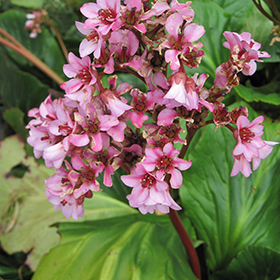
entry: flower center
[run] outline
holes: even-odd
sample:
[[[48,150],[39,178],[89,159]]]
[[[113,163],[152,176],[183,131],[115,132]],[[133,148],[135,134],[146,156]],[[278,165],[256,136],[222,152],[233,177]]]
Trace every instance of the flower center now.
[[[88,69],[84,68],[84,69],[79,71],[76,76],[75,78],[80,79],[82,83],[83,82],[85,84],[89,84],[92,79],[92,76]]]
[[[89,119],[87,119],[86,122],[88,126],[87,130],[91,132],[92,133],[98,133],[100,130],[98,126],[99,122],[98,120],[93,121]]]
[[[84,182],[88,180],[89,181],[91,181],[95,179],[95,175],[93,171],[94,170],[88,169],[84,169],[83,167],[81,175],[81,181]]]
[[[60,131],[61,135],[66,136],[70,134],[71,134],[72,130],[72,128],[67,125],[63,124],[65,125],[59,125],[59,133]]]
[[[240,129],[239,134],[242,141],[250,143],[253,138],[255,137],[255,133],[253,132],[249,129],[244,127],[245,128]]]
[[[115,20],[116,15],[115,12],[109,9],[100,9],[98,12],[98,18],[105,23],[110,23],[114,18]]]
[[[142,188],[146,188],[150,189],[154,184],[155,186],[156,180],[156,179],[152,176],[148,174],[146,174],[143,179],[140,180],[140,183]]]
[[[86,36],[87,41],[94,41],[94,43],[97,43],[99,38],[99,36],[97,32],[96,31],[92,31],[89,35]]]
[[[167,170],[171,163],[172,159],[165,156],[163,156],[159,161],[157,165],[158,170],[159,169],[162,169]]]
[[[134,110],[137,112],[145,112],[146,110],[146,106],[145,102],[144,102],[140,100],[138,100],[136,106],[135,104]]]

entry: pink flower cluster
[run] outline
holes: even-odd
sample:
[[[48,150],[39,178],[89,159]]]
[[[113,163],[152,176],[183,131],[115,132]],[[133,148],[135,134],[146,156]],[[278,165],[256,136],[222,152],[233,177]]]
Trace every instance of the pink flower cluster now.
[[[45,18],[47,15],[46,9],[45,11],[44,9],[40,11],[33,11],[33,13],[31,14],[27,14],[27,16],[26,16],[28,20],[25,23],[25,29],[27,30],[31,30],[31,32],[29,36],[31,38],[36,38],[38,33],[40,33],[42,32],[41,28],[41,24],[44,20],[44,16]]]
[[[64,73],[70,79],[60,86],[66,92],[63,98],[52,100],[50,96],[37,108],[31,110],[28,115],[33,118],[27,126],[31,131],[27,141],[34,148],[35,158],[42,157],[48,167],[56,168],[58,172],[46,181],[46,195],[56,210],[61,209],[65,216],[77,219],[83,215],[83,203],[85,198],[92,198],[92,192],[101,190],[96,179],[103,173],[103,184],[108,187],[113,186],[111,177],[118,168],[124,169],[128,174],[121,177],[122,181],[133,190],[127,197],[130,205],[139,209],[142,214],[152,213],[156,210],[166,214],[171,209],[177,210],[181,209],[171,196],[172,189],[179,189],[183,181],[181,172],[191,167],[192,162],[181,158],[185,156],[173,147],[174,143],[186,145],[186,140],[182,138],[181,122],[185,122],[187,130],[197,129],[207,124],[205,119],[209,111],[213,113],[213,122],[218,126],[237,124],[237,129],[234,135],[239,142],[233,153],[235,161],[232,176],[240,171],[246,176],[250,173],[248,166],[252,160],[255,168],[259,165],[259,161],[270,153],[273,144],[260,139],[262,127],[257,125],[258,120],[249,125],[247,119],[247,111],[243,108],[236,108],[229,113],[221,102],[223,97],[238,80],[236,75],[240,70],[252,74],[254,67],[254,60],[267,55],[258,51],[260,45],[249,38],[246,34],[225,33],[231,53],[228,62],[218,68],[214,85],[210,90],[204,87],[208,74],[188,76],[184,67],[198,67],[204,54],[202,42],[197,42],[205,32],[204,27],[193,22],[194,12],[190,6],[191,2],[180,4],[175,0],[154,1],[154,5],[140,0],[97,0],[96,3],[87,3],[82,6],[81,13],[87,18],[84,23],[76,22],[77,29],[85,36],[79,47],[80,58],[72,53],[69,54],[69,64],[63,66]],[[132,74],[147,85],[148,90],[144,92],[128,83],[118,83],[116,75],[104,76],[115,72],[120,71]],[[108,82],[108,87],[103,86],[104,77]],[[167,76],[168,64],[172,72]]]
[[[253,162],[253,170],[255,170],[259,167],[261,160],[267,157],[273,150],[272,146],[280,143],[276,142],[268,141],[263,141],[261,138],[263,131],[264,126],[259,124],[264,121],[264,117],[260,116],[255,119],[251,122],[244,116],[240,116],[237,121],[237,129],[234,130],[233,135],[238,142],[236,146],[233,151],[234,165],[230,176],[234,176],[240,172],[246,177],[249,177],[252,172],[251,169],[250,162]]]

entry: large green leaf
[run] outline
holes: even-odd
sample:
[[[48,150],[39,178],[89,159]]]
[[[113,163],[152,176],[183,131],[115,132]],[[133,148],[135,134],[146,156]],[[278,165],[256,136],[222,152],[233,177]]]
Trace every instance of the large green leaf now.
[[[217,4],[224,9],[224,11],[230,14],[231,16],[228,26],[227,31],[230,31],[239,32],[252,12],[254,6],[253,1],[235,0],[213,0],[211,1]]]
[[[43,100],[47,97],[48,93],[48,87],[44,85],[35,77],[27,72],[23,72],[17,69],[13,68],[10,64],[8,58],[4,54],[0,54],[0,92],[4,106],[7,108],[18,107],[26,114],[30,109],[34,107],[38,107]]]
[[[0,15],[0,27],[10,34],[33,54],[43,61],[55,72],[62,77],[64,77],[62,67],[66,62],[61,51],[59,46],[55,39],[47,29],[42,28],[42,33],[38,34],[37,38],[30,38],[29,35],[30,31],[25,30],[24,26],[27,19],[25,13],[21,11],[17,10],[9,10]],[[8,48],[6,48],[7,51],[12,58],[20,65],[25,67],[28,66],[32,66],[33,64],[20,55],[14,51]]]
[[[18,108],[10,108],[12,109],[5,110],[5,111],[3,114],[3,119],[8,123],[20,137],[23,141],[25,141],[27,137],[27,131],[25,128],[24,117],[24,113]]]
[[[253,246],[238,254],[236,258],[232,262],[226,271],[216,273],[211,276],[211,280],[234,280],[238,279],[247,280],[265,280],[274,280],[280,276],[280,265],[279,267],[280,259],[280,254],[268,248],[259,246]]]
[[[225,128],[220,128],[215,132],[215,125],[209,125],[203,129],[200,137],[189,155],[189,159],[193,161],[192,167],[183,174],[184,182],[180,190],[181,200],[186,214],[190,219],[196,230],[198,238],[207,242],[209,246],[209,258],[208,262],[210,270],[224,269],[240,250],[254,244],[260,244],[280,251],[279,237],[280,225],[280,206],[278,198],[280,194],[279,182],[280,178],[280,161],[279,146],[275,146],[271,155],[261,162],[260,166],[248,179],[240,174],[234,177],[229,177],[233,164],[232,151],[236,144],[231,131]],[[279,120],[273,123],[266,119],[263,139],[275,141],[280,140],[280,125]],[[254,118],[254,114],[250,110],[250,118]]]
[[[18,137],[10,137],[0,143],[0,169],[1,173],[0,180],[0,213],[1,217],[0,226],[0,240],[3,247],[9,254],[20,251],[28,252],[32,250],[28,257],[27,262],[33,270],[35,270],[40,258],[54,246],[59,243],[59,236],[54,228],[49,226],[56,222],[67,221],[60,211],[55,212],[52,205],[45,196],[45,186],[44,182],[54,171],[42,165],[36,164],[33,158],[25,158],[25,153],[23,147],[23,143],[19,141]],[[92,199],[85,201],[85,214],[80,221],[104,219],[138,213],[136,210],[121,202],[105,195],[101,193],[96,193]],[[16,166],[20,163],[27,166],[29,170],[22,178],[6,177],[12,167]],[[75,221],[71,218],[70,220]]]
[[[108,219],[93,222],[79,223],[62,223],[59,228],[59,231],[62,236],[61,244],[53,249],[49,254],[43,257],[41,262],[35,273],[33,280],[42,279],[47,275],[49,280],[79,279],[124,280],[170,279],[175,280],[183,279],[188,280],[195,280],[196,278],[191,271],[187,258],[179,238],[167,217],[135,215],[131,215],[121,218]]]
[[[280,92],[279,94],[280,87],[280,83],[278,82],[274,82],[264,86],[256,88],[252,87],[246,87],[240,84],[240,85],[234,88],[234,89],[238,94],[243,99],[248,102],[262,102],[274,105],[280,105]]]

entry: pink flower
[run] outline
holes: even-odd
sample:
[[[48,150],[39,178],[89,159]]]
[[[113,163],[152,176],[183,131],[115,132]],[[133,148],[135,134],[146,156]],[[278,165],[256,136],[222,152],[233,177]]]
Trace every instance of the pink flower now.
[[[192,21],[194,17],[194,13],[193,9],[189,6],[191,3],[191,1],[187,1],[187,2],[183,4],[179,3],[178,2],[177,0],[173,0],[171,3],[171,11],[175,11],[179,13],[186,22],[188,23]]]
[[[121,64],[125,65],[130,66],[138,70],[140,69],[142,65],[140,57],[135,55],[135,54],[138,49],[139,45],[139,41],[133,32],[128,30],[121,30],[123,29],[112,32],[110,39],[110,48],[111,52],[114,52],[118,62]]]
[[[70,52],[68,56],[70,64],[66,64],[63,66],[63,70],[65,74],[68,78],[73,78],[68,81],[62,84],[61,88],[65,90],[66,94],[71,94],[81,90],[85,89],[90,93],[91,93],[91,89],[94,84],[96,83],[96,79],[97,71],[93,68],[91,64],[91,60],[89,56],[86,56],[81,59],[80,59]]]
[[[231,50],[231,59],[233,64],[237,66],[244,75],[253,75],[256,70],[257,66],[255,61],[261,62],[260,57],[271,57],[267,52],[263,52],[259,51],[261,44],[256,42],[251,38],[251,34],[247,32],[240,33],[232,32],[227,31],[223,33],[228,42],[224,42],[223,46]]]
[[[106,35],[110,30],[114,31],[120,28],[124,24],[120,18],[120,0],[97,0],[96,3],[86,3],[80,8],[81,12],[84,16],[88,18],[83,25],[85,29],[97,27],[99,32],[103,35]]]
[[[141,163],[145,169],[149,172],[155,171],[157,178],[161,179],[167,174],[171,174],[170,184],[172,188],[177,188],[181,187],[183,179],[180,170],[185,170],[191,167],[192,161],[186,161],[177,157],[177,155],[180,152],[174,148],[172,143],[167,143],[162,149],[158,148],[147,148],[145,151],[146,155],[143,162]]]
[[[106,150],[104,149],[100,151],[93,154],[91,153],[86,154],[85,158],[89,160],[94,160],[96,164],[100,166],[100,170],[105,172],[104,173],[104,177],[103,182],[105,186],[111,187],[113,183],[111,177],[111,175],[115,173],[114,172],[116,168],[113,167],[113,160],[120,152],[115,148],[111,146]]]
[[[167,47],[168,49],[165,53],[165,59],[166,63],[171,62],[170,67],[173,71],[179,69],[180,65],[179,56],[182,56],[183,60],[181,61],[189,66],[194,67],[198,65],[201,59],[204,54],[203,51],[198,52],[198,49],[204,45],[200,43],[195,46],[191,44],[201,38],[201,36],[206,32],[203,26],[193,23],[187,24],[182,31],[182,25],[184,21],[183,17],[178,13],[174,14],[170,15],[166,23],[165,27],[169,35],[167,40],[163,43],[163,47]],[[194,54],[192,54],[193,50],[196,53],[195,58],[195,63],[193,58]]]
[[[92,53],[94,53],[94,58],[98,58],[100,57],[102,44],[104,40],[101,34],[94,28],[90,28],[86,29],[83,27],[83,23],[77,22],[76,21],[76,26],[79,31],[83,34],[87,36],[86,37],[81,43],[79,47],[79,52],[81,57],[84,57]]]
[[[234,137],[238,142],[236,146],[233,151],[234,165],[230,176],[234,176],[240,172],[246,177],[250,176],[251,172],[251,168],[250,163],[253,159],[253,170],[257,169],[260,163],[260,160],[268,156],[272,151],[272,146],[278,144],[278,142],[274,142],[262,141],[261,137],[263,133],[263,125],[259,124],[264,121],[264,117],[260,116],[251,122],[245,116],[241,115],[237,120],[237,129],[233,133]]]
[[[158,5],[152,9],[151,9],[145,13],[144,12],[143,5],[141,0],[126,0],[126,8],[122,13],[122,17],[125,22],[129,25],[133,26],[136,29],[144,34],[145,32],[146,34],[146,28],[144,23],[141,23],[141,21],[144,21],[153,16],[157,14],[157,13],[160,8],[161,12],[164,8],[161,4],[161,7]],[[164,9],[167,9],[166,5]]]
[[[153,174],[146,171],[144,167],[139,163],[136,168],[133,170],[131,175],[125,175],[121,176],[121,180],[127,185],[133,188],[131,194],[127,196],[130,206],[135,208],[139,208],[139,211],[143,214],[150,213],[152,214],[157,209],[163,213],[169,213],[169,207],[175,210],[180,210],[181,208],[172,198],[169,193],[168,187],[167,183],[159,179]]]
[[[131,114],[131,120],[132,124],[136,126],[137,128],[141,128],[143,124],[144,121],[148,120],[148,116],[143,114],[148,110],[149,110],[153,109],[154,105],[154,103],[153,96],[151,92],[149,92],[146,94],[141,92],[137,89],[132,89],[131,94],[133,98],[130,104],[133,108],[133,112]]]
[[[111,114],[117,117],[121,116],[125,111],[132,109],[132,107],[126,104],[127,101],[123,98],[119,96],[129,91],[132,87],[132,86],[127,83],[124,83],[120,84],[116,89],[117,83],[117,76],[113,76],[108,79],[108,80],[110,87],[110,89],[106,89],[102,92],[100,93],[100,97],[106,106],[110,113]]]
[[[185,73],[181,72],[176,72],[176,73],[170,76],[168,80],[168,81],[171,85],[171,87],[164,97],[166,99],[173,99],[178,103],[176,104],[175,102],[173,107],[177,107],[182,105],[186,107],[188,109],[186,110],[198,109],[199,102],[199,98],[196,92],[196,90],[195,83],[193,79],[188,77]]]
[[[42,9],[44,10],[38,11],[33,11],[33,13],[31,14],[27,14],[26,16],[28,20],[25,23],[25,29],[27,30],[31,30],[31,32],[29,36],[31,38],[36,38],[38,33],[40,33],[42,32],[40,26],[43,21],[44,21],[44,17],[48,15],[47,14],[46,10]]]
[[[100,191],[99,184],[96,180],[96,177],[97,179],[99,173],[102,172],[102,167],[96,165],[93,161],[87,165],[84,161],[83,159],[76,155],[74,155],[71,159],[71,161],[72,165],[75,170],[71,170],[69,173],[68,177],[73,186],[75,186],[73,193],[74,198],[77,199],[82,196],[86,194],[89,190],[97,192],[98,191]]]
[[[59,170],[59,172],[53,175],[45,181],[47,188],[45,194],[48,199],[54,206],[55,211],[61,209],[65,217],[69,219],[71,215],[76,221],[80,217],[82,217],[84,213],[84,209],[83,204],[85,198],[91,198],[93,192],[89,191],[77,198],[74,197],[74,192],[75,186],[71,182],[68,177],[69,173],[73,168],[66,162],[67,170],[62,167]]]

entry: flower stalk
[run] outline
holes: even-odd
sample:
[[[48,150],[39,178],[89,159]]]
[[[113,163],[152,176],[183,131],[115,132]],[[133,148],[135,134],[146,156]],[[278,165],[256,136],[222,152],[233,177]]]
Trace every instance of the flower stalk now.
[[[65,81],[61,78],[50,68],[42,61],[39,59],[28,50],[22,45],[13,37],[0,27],[0,34],[4,35],[4,36],[11,41],[9,41],[1,37],[0,38],[0,43],[10,48],[18,53],[34,64],[34,65],[42,71],[57,83],[60,85]]]
[[[194,248],[190,238],[182,223],[180,218],[178,214],[175,210],[171,209],[170,208],[169,217],[174,227],[179,235],[187,254],[189,259],[190,264],[195,275],[198,279],[201,279],[200,266],[197,254]]]

